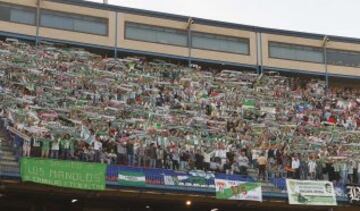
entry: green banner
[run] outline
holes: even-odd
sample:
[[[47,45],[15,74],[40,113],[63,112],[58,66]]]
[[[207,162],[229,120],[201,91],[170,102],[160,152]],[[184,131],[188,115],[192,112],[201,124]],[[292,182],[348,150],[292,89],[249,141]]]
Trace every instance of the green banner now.
[[[106,164],[100,164],[90,163],[71,161],[66,161],[46,159],[30,158],[25,158],[25,157],[21,159],[21,166],[20,170],[22,181],[30,181],[32,182],[50,185],[70,188],[90,190],[105,190],[105,178]]]
[[[289,204],[308,205],[332,206],[336,206],[337,204],[335,191],[332,182],[326,181],[299,180],[287,179],[286,181],[289,203]]]
[[[143,172],[131,171],[120,171],[118,175],[118,183],[121,185],[129,186],[144,187],[145,185],[145,176]]]

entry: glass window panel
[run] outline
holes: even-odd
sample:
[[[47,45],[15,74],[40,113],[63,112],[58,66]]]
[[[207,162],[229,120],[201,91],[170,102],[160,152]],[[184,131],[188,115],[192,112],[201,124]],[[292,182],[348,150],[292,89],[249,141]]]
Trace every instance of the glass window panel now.
[[[0,20],[26,24],[36,25],[35,24],[36,11],[35,8],[26,7],[18,6],[7,4],[1,4],[0,2]]]
[[[73,14],[64,13],[48,11],[41,11],[41,18],[40,22],[41,26],[61,29],[85,33],[89,33],[101,35],[107,35],[108,24],[105,19],[79,15]]]
[[[107,33],[107,25],[103,23],[87,21],[88,20],[74,20],[74,29],[75,31],[84,32],[95,34],[106,35]]]
[[[185,32],[186,31],[181,31],[172,29],[146,25],[133,23],[127,23],[126,25],[126,29],[125,38],[130,39],[142,41],[159,43],[176,45],[185,46],[187,45],[187,36]]]
[[[155,42],[157,38],[156,39],[156,34],[152,31],[148,29],[144,28],[143,28],[127,25],[126,28],[126,38],[130,38],[131,39],[144,41]]]
[[[10,19],[10,7],[5,6],[1,5],[0,6],[0,20],[5,21],[9,21]]]
[[[33,12],[19,9],[11,9],[11,12],[10,21],[15,22],[27,24],[35,25],[35,17],[37,15]]]
[[[270,57],[275,58],[286,59],[300,61],[323,63],[323,52],[321,48],[316,48],[305,46],[296,45],[280,43],[272,42],[270,42],[269,45]]]
[[[41,26],[49,27],[54,28],[64,29],[69,30],[73,30],[74,28],[74,20],[68,17],[59,16],[55,14],[41,14]]]
[[[208,34],[195,32],[192,36],[192,47],[195,48],[212,50],[219,51],[227,52],[244,54],[248,54],[249,52],[249,45],[247,40],[239,38],[237,38],[222,36]]]
[[[328,64],[344,66],[353,67],[360,67],[360,52],[355,52],[347,51],[332,49],[328,49],[327,52],[327,60]]]

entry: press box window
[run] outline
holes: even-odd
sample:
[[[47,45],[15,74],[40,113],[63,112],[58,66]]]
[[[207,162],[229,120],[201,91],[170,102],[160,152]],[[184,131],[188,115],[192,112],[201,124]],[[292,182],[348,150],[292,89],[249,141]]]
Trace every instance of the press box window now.
[[[360,52],[350,51],[339,50],[333,49],[327,49],[327,63],[331,65],[335,65],[353,67],[360,67]]]
[[[46,27],[71,31],[98,35],[107,36],[108,34],[108,20],[104,18],[99,18],[88,16],[79,15],[59,12],[50,11],[46,10],[41,10],[40,26]]]
[[[192,34],[192,48],[203,49],[209,50],[226,52],[242,54],[249,54],[249,40],[247,39],[218,35],[203,33],[195,32],[193,33]]]
[[[319,63],[324,63],[323,49],[321,48],[309,47],[307,46],[290,44],[274,42],[269,42],[269,57],[272,58],[285,59],[297,61],[301,61]]]
[[[183,46],[187,46],[187,36],[185,31],[174,29],[154,26],[127,22],[126,24],[125,35],[125,39],[141,41],[157,43],[174,45]]]
[[[13,22],[18,23],[31,25],[35,25],[36,15],[36,10],[32,8],[25,7],[12,5],[4,4],[0,3],[0,20],[3,21]]]

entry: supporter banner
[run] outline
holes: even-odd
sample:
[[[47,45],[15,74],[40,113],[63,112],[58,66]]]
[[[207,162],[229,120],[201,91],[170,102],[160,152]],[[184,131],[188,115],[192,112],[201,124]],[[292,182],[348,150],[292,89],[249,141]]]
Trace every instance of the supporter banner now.
[[[235,200],[243,200],[258,201],[262,201],[262,195],[261,184],[259,183],[240,181],[229,180],[219,179],[215,179],[216,194],[216,198],[218,199]]]
[[[180,174],[182,173],[177,173],[169,175],[168,176],[165,172],[164,177],[164,183],[165,185],[174,186],[180,186],[201,187],[214,187],[214,178],[215,178],[214,174],[208,173],[206,173],[202,171],[189,171],[191,172]]]
[[[118,175],[118,181],[120,185],[133,186],[141,187],[145,186],[145,175],[143,172],[135,171],[120,171]]]
[[[328,181],[319,181],[303,180],[299,180],[287,179],[286,182],[289,201],[289,204],[312,205],[321,205],[328,206],[337,205],[334,187],[332,183]]]
[[[105,176],[106,164],[99,164],[80,162],[55,160],[47,159],[27,158],[23,157],[21,160],[21,165],[20,170],[22,181],[29,181],[44,184],[57,186],[71,188],[91,190],[105,190]]]
[[[347,193],[349,200],[350,203],[359,204],[360,204],[360,186],[352,185],[347,185],[347,187],[346,185]]]

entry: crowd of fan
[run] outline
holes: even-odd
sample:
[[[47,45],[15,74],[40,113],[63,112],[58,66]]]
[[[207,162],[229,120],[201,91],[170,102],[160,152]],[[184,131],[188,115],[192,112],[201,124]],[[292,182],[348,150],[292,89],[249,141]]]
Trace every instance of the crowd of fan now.
[[[73,160],[155,168],[167,168],[183,171],[195,169],[245,175],[254,169],[258,172],[258,180],[264,180],[277,177],[304,179],[328,180],[340,183],[358,183],[360,172],[360,90],[355,88],[331,88],[325,93],[323,81],[281,76],[271,73],[259,75],[247,72],[224,70],[203,70],[198,66],[190,68],[157,60],[148,61],[143,58],[129,58],[121,59],[103,58],[80,49],[59,48],[48,45],[38,47],[12,40],[6,42],[0,42],[0,114],[5,126],[23,136],[22,142],[15,138],[18,155],[58,159]]]

